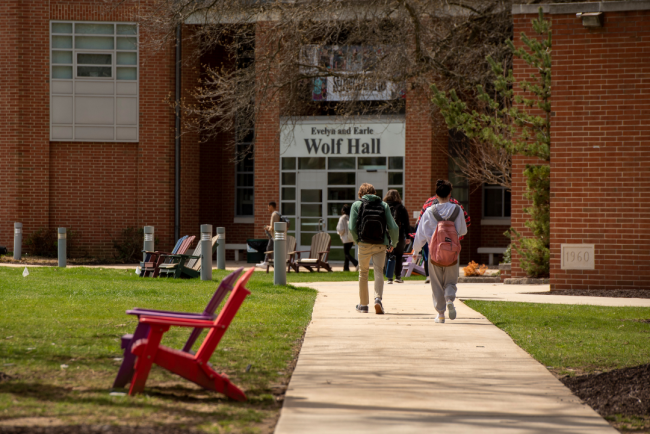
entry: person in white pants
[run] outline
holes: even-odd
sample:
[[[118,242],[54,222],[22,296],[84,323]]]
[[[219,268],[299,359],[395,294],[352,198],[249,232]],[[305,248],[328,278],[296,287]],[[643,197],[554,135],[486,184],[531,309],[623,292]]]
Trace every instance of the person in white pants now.
[[[449,318],[453,320],[456,316],[456,311],[453,303],[455,299],[459,274],[458,262],[446,267],[435,265],[429,260],[428,264],[434,307],[438,313],[435,323],[445,323],[445,311],[449,309]],[[417,260],[417,255],[425,244],[429,242],[436,229],[438,222],[433,215],[433,209],[437,210],[438,214],[444,219],[450,218],[458,205],[449,202],[453,186],[448,180],[438,180],[436,186],[436,194],[440,203],[430,206],[421,218],[415,238],[413,250],[414,254],[413,261]],[[454,223],[458,236],[467,234],[467,228],[463,212],[458,212]]]

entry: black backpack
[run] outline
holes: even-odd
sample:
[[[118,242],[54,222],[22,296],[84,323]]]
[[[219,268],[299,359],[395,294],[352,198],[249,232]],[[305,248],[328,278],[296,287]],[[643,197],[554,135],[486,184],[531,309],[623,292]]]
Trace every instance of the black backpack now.
[[[358,216],[357,225],[357,231],[360,241],[369,244],[384,244],[384,237],[386,232],[387,222],[385,211],[381,200],[369,201],[365,199],[361,199],[361,204]]]

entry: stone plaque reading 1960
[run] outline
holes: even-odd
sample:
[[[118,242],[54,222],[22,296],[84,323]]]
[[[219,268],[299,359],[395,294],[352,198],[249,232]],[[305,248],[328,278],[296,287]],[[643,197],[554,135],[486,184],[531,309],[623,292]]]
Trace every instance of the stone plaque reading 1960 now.
[[[592,244],[561,244],[561,269],[569,270],[572,269],[583,269],[590,270],[595,269],[595,246]]]

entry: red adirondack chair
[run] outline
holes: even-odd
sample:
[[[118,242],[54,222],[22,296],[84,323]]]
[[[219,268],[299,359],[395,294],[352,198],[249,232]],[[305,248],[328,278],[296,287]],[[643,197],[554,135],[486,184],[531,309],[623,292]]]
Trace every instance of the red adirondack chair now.
[[[234,400],[241,401],[246,399],[244,392],[231,382],[226,375],[217,373],[208,362],[244,300],[251,292],[244,286],[254,271],[253,267],[240,278],[218,317],[213,321],[166,317],[140,316],[140,323],[150,325],[150,331],[147,339],[141,339],[133,345],[132,351],[137,357],[134,374],[128,395],[140,394],[144,389],[152,364],[155,364],[192,382],[206,389],[222,393]],[[208,334],[195,355],[176,350],[160,345],[164,333],[172,326],[209,329]]]
[[[211,321],[215,318],[215,312],[228,293],[233,289],[235,282],[244,268],[240,268],[223,278],[204,310],[202,314],[135,308],[125,312],[130,315],[145,316],[153,316],[204,320]],[[113,388],[121,388],[131,382],[133,376],[136,357],[131,351],[133,344],[141,339],[145,338],[149,335],[150,327],[148,324],[138,323],[134,333],[123,335],[121,340],[124,351],[124,356],[120,368],[113,384]],[[195,327],[181,351],[190,352],[194,344],[203,330]]]

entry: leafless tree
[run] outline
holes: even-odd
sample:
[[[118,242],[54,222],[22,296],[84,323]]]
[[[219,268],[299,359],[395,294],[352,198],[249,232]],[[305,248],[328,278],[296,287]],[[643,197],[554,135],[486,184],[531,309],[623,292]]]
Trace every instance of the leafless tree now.
[[[221,64],[205,65],[201,82],[194,91],[193,100],[182,103],[186,131],[198,130],[204,140],[227,130],[243,131],[254,126],[255,120],[268,103],[276,101],[282,122],[292,122],[305,115],[333,115],[352,120],[359,116],[405,113],[405,91],[414,92],[426,99],[425,104],[433,115],[435,109],[429,98],[429,88],[432,82],[440,89],[453,89],[467,101],[473,101],[478,83],[489,90],[492,78],[485,57],[490,55],[499,62],[510,63],[510,54],[504,41],[512,37],[511,0],[164,0],[156,0],[153,7],[145,10],[138,19],[154,38],[149,41],[165,47],[173,41],[178,24],[196,24],[190,37],[196,50],[192,53],[184,53],[184,58],[202,56],[218,49],[226,53]],[[471,152],[456,156],[470,179],[492,183],[491,173],[510,173],[504,169],[510,158],[476,143],[470,146]]]

